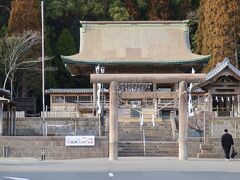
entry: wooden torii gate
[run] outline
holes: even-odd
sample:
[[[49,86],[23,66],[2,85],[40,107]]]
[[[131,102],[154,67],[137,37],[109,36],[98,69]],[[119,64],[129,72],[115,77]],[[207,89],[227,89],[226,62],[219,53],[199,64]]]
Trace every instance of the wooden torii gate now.
[[[198,83],[203,82],[207,79],[205,74],[91,74],[90,79],[92,83],[103,83],[110,84],[110,96],[109,119],[109,160],[118,160],[118,116],[117,118],[118,110],[118,101],[117,97],[118,93],[118,83],[175,83],[179,83],[179,88],[178,92],[179,100],[179,140],[178,138],[179,146],[179,160],[187,160],[188,156],[187,151],[187,131],[188,127],[187,120],[187,112],[188,108],[187,95],[187,83]],[[165,96],[166,98],[166,93],[161,94],[156,92],[146,92],[142,95],[149,98],[158,98]],[[130,95],[123,92],[120,96],[125,96]]]

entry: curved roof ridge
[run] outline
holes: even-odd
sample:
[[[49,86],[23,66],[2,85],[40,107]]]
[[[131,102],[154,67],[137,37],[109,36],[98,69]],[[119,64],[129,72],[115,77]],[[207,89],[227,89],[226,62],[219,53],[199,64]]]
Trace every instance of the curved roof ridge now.
[[[240,77],[240,70],[238,70],[235,66],[234,67],[231,63],[229,59],[230,58],[224,58],[224,60],[216,65],[208,74],[207,72],[206,79],[207,80],[208,80],[215,76],[219,73],[224,69],[227,67],[229,67],[229,69],[231,69],[234,73]]]
[[[189,22],[189,20],[171,20],[167,21],[80,21],[81,24],[185,24]]]
[[[80,30],[80,48],[79,53],[72,56],[62,56],[65,63],[75,64],[99,64],[97,63],[106,64],[177,64],[194,63],[205,62],[210,59],[210,55],[199,55],[192,53],[190,47],[188,27],[184,21],[146,21],[145,23],[155,22],[158,24],[151,24],[151,26],[140,26],[136,23],[142,23],[143,21],[129,21],[128,23],[134,23],[133,25],[121,26],[115,23],[127,23],[125,21],[117,22],[111,21],[112,25],[110,26],[99,26],[84,24],[83,25]],[[97,24],[106,22],[104,21],[86,21],[86,23],[95,23]]]

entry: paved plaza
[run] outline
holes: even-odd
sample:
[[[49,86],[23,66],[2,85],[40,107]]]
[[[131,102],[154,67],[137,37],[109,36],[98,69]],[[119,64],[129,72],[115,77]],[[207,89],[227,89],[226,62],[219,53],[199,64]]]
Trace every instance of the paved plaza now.
[[[0,179],[3,180],[7,179],[24,180],[50,180],[54,179],[63,180],[72,180],[76,179],[83,180],[92,180],[96,179],[100,180],[113,179],[135,180],[152,179],[162,179],[171,180],[176,179],[183,180],[201,180],[205,179],[212,180],[219,180],[224,179],[239,180],[240,174],[240,160],[237,159],[227,162],[223,159],[190,159],[186,161],[180,161],[176,158],[160,158],[156,157],[152,158],[146,158],[142,157],[140,158],[121,158],[117,161],[110,161],[107,159],[93,159],[71,160],[60,160],[62,161],[50,160],[43,161],[27,158],[17,159],[13,158],[5,159],[0,159]]]

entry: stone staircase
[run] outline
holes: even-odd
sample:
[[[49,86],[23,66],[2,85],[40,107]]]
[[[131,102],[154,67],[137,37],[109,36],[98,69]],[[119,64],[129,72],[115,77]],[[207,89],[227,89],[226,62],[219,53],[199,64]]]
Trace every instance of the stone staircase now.
[[[139,122],[119,122],[119,146],[118,144],[119,150],[119,157],[138,156],[148,156],[169,157],[178,156],[178,143],[175,142],[173,138],[172,132],[171,121],[158,121],[160,122],[155,122],[155,126],[152,126],[152,122],[144,122],[144,124],[141,128]],[[144,142],[144,136],[145,134],[145,145]]]
[[[225,158],[223,150],[221,144],[221,138],[209,138],[208,140],[208,144],[201,144],[200,147],[201,152],[197,154],[197,157],[200,158]],[[240,138],[234,138],[234,147],[235,151],[239,154],[234,158],[239,158],[240,148]]]
[[[119,127],[119,141],[142,141],[143,139],[143,133],[144,131],[146,141],[173,141],[172,130],[170,121],[166,121],[162,122],[156,122],[154,127],[151,122],[145,122],[141,129],[140,124],[139,122],[119,122],[118,129]]]
[[[214,146],[211,144],[200,144],[200,153],[197,153],[197,158],[218,158],[220,157],[218,153],[214,152]]]
[[[120,157],[139,156],[145,156],[152,157],[150,156],[159,157],[176,157],[178,154],[178,143],[174,142],[153,141],[147,141],[145,144],[145,149],[144,147],[144,143],[140,141],[121,141],[123,142],[119,142],[119,149],[118,147]]]

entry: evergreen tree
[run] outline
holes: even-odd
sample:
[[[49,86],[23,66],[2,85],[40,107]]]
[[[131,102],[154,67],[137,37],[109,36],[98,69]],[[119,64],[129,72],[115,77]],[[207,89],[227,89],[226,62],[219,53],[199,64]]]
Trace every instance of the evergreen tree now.
[[[109,13],[109,15],[113,20],[117,21],[121,21],[128,20],[132,19],[132,18],[125,7],[123,2],[120,0],[115,0],[111,2],[108,13]]]
[[[127,11],[129,14],[133,19],[137,19],[139,16],[140,15],[137,4],[137,0],[126,0],[125,2],[125,6]]]
[[[72,78],[70,74],[67,70],[62,61],[59,55],[71,55],[75,53],[76,53],[75,43],[73,37],[68,29],[64,29],[60,35],[56,47],[56,54],[59,56],[56,56],[52,62],[52,64],[56,69],[57,67],[57,71],[54,71],[54,75],[56,82],[56,86],[60,88],[68,88],[76,86],[76,79]]]
[[[204,69],[204,72],[207,72],[214,67],[217,63],[222,61],[226,56],[230,59],[233,64],[237,65],[236,54],[237,28],[237,24],[238,6],[236,0],[218,0],[212,1],[202,0],[200,7],[200,14],[199,27],[197,33],[197,37],[196,41],[197,45],[196,53],[207,54],[211,54],[212,57],[208,64]]]
[[[148,16],[149,16],[149,20],[165,20],[169,19],[170,15],[170,5],[171,1],[169,0],[149,0],[148,5],[149,3]]]
[[[39,0],[13,0],[12,3],[12,8],[11,12],[8,26],[8,30],[9,34],[18,33],[22,33],[25,31],[29,30],[40,31],[40,20],[41,22],[40,13],[40,4]]]
[[[137,7],[139,11],[139,15],[138,19],[143,20],[145,20],[149,17],[145,16],[147,15],[148,7],[148,0],[137,0]]]
[[[6,26],[8,22],[8,20],[10,13],[10,9],[11,1],[7,0],[1,0],[0,3],[0,29],[2,26]]]
[[[75,43],[75,42],[72,35],[68,29],[64,29],[60,35],[60,36],[57,43],[56,51],[58,55],[71,55],[75,53],[75,48],[76,50]]]
[[[7,31],[7,27],[5,25],[1,27],[0,30],[0,39],[4,37],[6,35]]]

